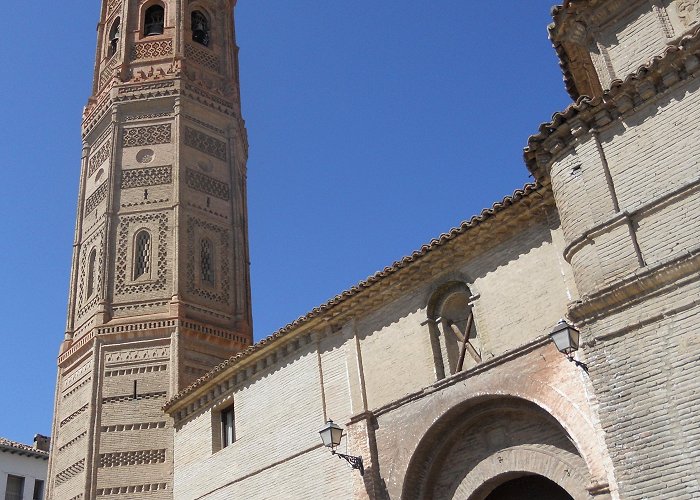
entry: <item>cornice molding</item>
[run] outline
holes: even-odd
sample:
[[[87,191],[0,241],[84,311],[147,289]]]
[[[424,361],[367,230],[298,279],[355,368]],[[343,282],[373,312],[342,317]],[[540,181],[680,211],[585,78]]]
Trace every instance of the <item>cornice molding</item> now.
[[[669,46],[662,56],[653,58],[651,62],[642,66],[624,80],[613,80],[610,89],[601,96],[596,98],[582,97],[562,111],[554,114],[551,121],[540,125],[538,133],[529,137],[524,153],[526,166],[538,181],[545,185],[549,183],[549,168],[576,140],[592,131],[600,129],[633,113],[641,106],[664,94],[683,82],[692,79],[700,69],[700,26],[690,34],[682,38],[678,45]]]

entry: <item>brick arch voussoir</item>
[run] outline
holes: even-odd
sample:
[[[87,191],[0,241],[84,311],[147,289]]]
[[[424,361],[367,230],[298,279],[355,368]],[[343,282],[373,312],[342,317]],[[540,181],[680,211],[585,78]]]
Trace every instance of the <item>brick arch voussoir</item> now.
[[[426,475],[426,460],[437,435],[471,409],[490,402],[509,399],[521,400],[535,405],[548,414],[563,428],[585,462],[590,478],[597,483],[607,483],[607,473],[603,464],[607,463],[597,439],[591,437],[599,435],[591,416],[585,413],[581,402],[574,400],[552,385],[527,375],[513,375],[506,377],[500,377],[498,384],[488,383],[481,383],[477,379],[469,388],[465,387],[468,393],[434,401],[442,407],[439,416],[430,428],[424,430],[417,440],[417,444],[405,470],[401,499],[413,498],[415,492],[420,490],[418,484]],[[576,371],[572,369],[570,376],[577,376]]]

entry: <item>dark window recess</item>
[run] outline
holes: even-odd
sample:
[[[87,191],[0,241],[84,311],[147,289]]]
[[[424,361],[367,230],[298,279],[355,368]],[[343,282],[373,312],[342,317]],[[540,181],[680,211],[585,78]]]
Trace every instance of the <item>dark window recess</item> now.
[[[133,399],[136,400],[137,398],[137,380],[134,380],[133,385]]]
[[[206,239],[201,239],[200,258],[200,267],[202,280],[212,285],[215,284],[215,277],[213,265],[212,245],[210,241]]]
[[[136,279],[150,272],[150,257],[151,241],[150,234],[146,231],[140,231],[136,237],[135,248],[134,271],[133,275],[135,280]]]
[[[43,500],[44,496],[44,481],[36,479],[34,485],[34,490],[32,499],[35,500]]]
[[[193,11],[191,17],[191,21],[192,37],[193,41],[205,46],[209,46],[210,40],[210,31],[208,19],[201,11]]]
[[[233,406],[231,406],[221,411],[221,438],[222,448],[229,446],[235,441],[235,427],[234,410]]]
[[[96,249],[93,248],[90,253],[88,261],[87,287],[86,299],[92,296],[94,292],[95,271],[96,259]]]
[[[12,475],[7,474],[7,480],[5,494],[5,500],[23,500],[24,484],[24,477]]]
[[[110,30],[109,35],[109,40],[108,57],[110,57],[116,53],[118,46],[120,35],[120,18],[116,18]]]
[[[146,10],[144,18],[144,36],[162,35],[164,31],[164,8],[160,5],[153,5]]]

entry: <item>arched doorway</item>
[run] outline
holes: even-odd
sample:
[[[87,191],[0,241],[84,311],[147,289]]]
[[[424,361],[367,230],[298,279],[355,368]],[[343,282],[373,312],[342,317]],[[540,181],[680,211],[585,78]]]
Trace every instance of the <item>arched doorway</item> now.
[[[535,498],[588,500],[592,498],[586,487],[592,482],[587,466],[567,432],[554,417],[535,404],[525,400],[509,397],[492,397],[466,402],[450,411],[427,432],[412,459],[407,472],[402,495],[403,500],[430,498],[438,500],[464,499],[477,500],[494,500],[516,498]],[[538,491],[553,492],[549,494],[522,495],[525,487]],[[507,496],[513,492],[519,492],[520,496]]]
[[[567,493],[564,489],[549,479],[533,473],[504,481],[489,492],[485,493],[488,488],[482,488],[480,492],[475,493],[471,500],[511,500],[534,499],[561,500],[573,500],[573,497]]]

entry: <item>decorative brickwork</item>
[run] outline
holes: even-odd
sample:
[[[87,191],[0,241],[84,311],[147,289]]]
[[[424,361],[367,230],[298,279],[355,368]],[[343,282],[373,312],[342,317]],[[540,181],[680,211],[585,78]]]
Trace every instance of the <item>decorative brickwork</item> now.
[[[227,157],[227,147],[226,143],[197,130],[186,126],[184,128],[184,144],[221,160],[226,161]]]
[[[107,496],[116,496],[128,494],[139,494],[167,490],[169,485],[166,483],[152,483],[150,484],[146,484],[127,486],[97,489],[97,495],[102,497]]]
[[[55,478],[55,484],[58,485],[62,484],[79,474],[83,472],[85,468],[85,461],[86,460],[82,459],[57,474]]]
[[[161,40],[137,43],[133,45],[131,57],[134,60],[149,58],[157,58],[172,55],[173,51],[173,43],[171,39]]]
[[[186,179],[187,185],[191,188],[221,199],[227,201],[230,199],[230,188],[227,184],[204,174],[188,168],[186,170]]]
[[[151,167],[125,170],[122,172],[121,187],[123,189],[156,185],[170,184],[172,181],[172,166],[167,166]]]
[[[162,213],[142,214],[131,216],[124,216],[120,218],[118,238],[115,289],[118,294],[131,294],[164,289],[166,284],[167,262],[167,215]],[[158,224],[157,240],[153,242],[157,245],[157,254],[155,274],[155,279],[147,282],[140,283],[127,280],[127,265],[129,257],[129,227],[134,224],[144,223],[154,221]]]
[[[172,128],[171,124],[161,124],[155,125],[123,129],[122,142],[123,147],[135,147],[162,144],[171,143],[171,138]]]
[[[189,60],[203,67],[211,70],[215,72],[220,72],[220,64],[218,56],[209,49],[197,47],[190,43],[185,43],[185,57]]]
[[[63,452],[64,451],[68,448],[72,446],[81,440],[87,435],[87,431],[83,431],[82,433],[67,442],[59,448],[59,452]]]
[[[108,3],[108,14],[110,14],[117,10],[117,9],[121,4],[121,0],[109,0]]]
[[[105,433],[116,432],[122,432],[144,430],[158,429],[162,429],[166,427],[167,423],[164,421],[159,421],[157,422],[150,422],[129,424],[125,424],[106,426],[101,426],[101,432],[107,432]]]
[[[86,215],[90,213],[106,198],[107,190],[107,182],[105,181],[99,186],[87,200],[85,206],[85,213]]]
[[[107,142],[100,147],[94,155],[90,158],[89,163],[88,176],[92,176],[97,169],[109,158],[111,151],[111,143]]]
[[[84,404],[84,405],[64,419],[60,422],[60,427],[62,427],[80,415],[86,411],[87,411],[89,405],[88,403]]]
[[[109,397],[102,399],[102,404],[105,405],[129,401],[149,400],[158,399],[163,399],[167,397],[167,392],[162,391],[160,392],[144,393],[138,394],[134,399],[133,394]]]
[[[62,395],[62,399],[66,399],[72,396],[78,391],[92,381],[92,377],[86,377],[86,378],[70,390]]]
[[[93,307],[99,301],[103,288],[103,278],[102,271],[104,252],[104,230],[99,230],[91,235],[84,243],[81,260],[78,300],[78,316],[81,317]],[[94,263],[95,269],[94,268],[95,275],[92,277],[94,281],[92,297],[86,296],[88,292],[89,266],[89,255],[96,249],[96,258]],[[106,182],[101,185],[105,187],[106,192]]]
[[[165,359],[169,359],[170,355],[170,346],[163,346],[161,347],[157,347],[136,349],[132,349],[123,351],[109,352],[105,354],[105,363],[110,364],[115,364],[127,362],[160,360]]]
[[[127,452],[119,452],[115,453],[101,454],[99,458],[99,467],[113,467],[159,463],[165,462],[166,449],[159,449],[157,450],[147,450]]]
[[[188,292],[211,301],[228,304],[230,299],[229,250],[229,232],[221,227],[193,217],[189,217],[187,223],[187,247],[188,255],[186,271],[186,288]],[[219,260],[214,273],[221,278],[214,288],[199,284],[199,279],[194,276],[199,263],[197,256],[199,247],[199,241],[203,234],[210,236],[215,243],[218,253],[215,260]]]
[[[120,369],[108,370],[105,371],[105,377],[126,376],[136,374],[151,373],[155,372],[166,371],[168,367],[165,363],[160,365],[153,365],[137,367]]]

